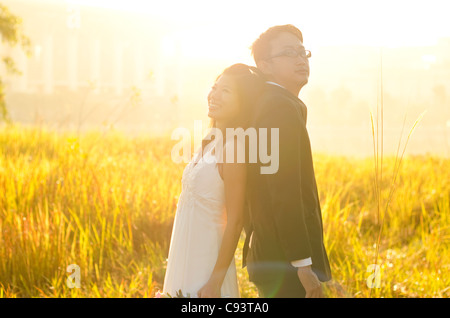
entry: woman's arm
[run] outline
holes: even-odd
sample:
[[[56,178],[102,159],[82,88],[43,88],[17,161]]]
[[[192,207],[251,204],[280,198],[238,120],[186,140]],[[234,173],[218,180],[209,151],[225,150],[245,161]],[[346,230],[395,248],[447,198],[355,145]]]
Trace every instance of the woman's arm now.
[[[224,232],[222,241],[217,260],[209,281],[199,291],[197,296],[205,298],[212,297],[216,298],[220,297],[220,290],[226,274],[234,255],[240,236],[243,227],[244,217],[245,190],[246,188],[246,163],[237,163],[237,152],[238,144],[235,140],[234,147],[234,163],[227,163],[224,159],[222,176],[223,175],[225,195],[225,200],[227,215],[227,223]],[[223,154],[226,155],[226,148]]]

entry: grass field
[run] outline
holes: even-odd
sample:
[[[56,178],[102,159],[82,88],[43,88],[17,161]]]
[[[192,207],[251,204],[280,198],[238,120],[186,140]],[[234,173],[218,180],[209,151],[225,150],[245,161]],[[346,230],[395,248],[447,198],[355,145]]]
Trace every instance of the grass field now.
[[[119,133],[92,132],[81,135],[56,133],[44,130],[12,126],[0,129],[0,297],[151,297],[162,287],[173,219],[181,186],[181,176],[185,164],[174,164],[171,159],[171,149],[176,142],[169,138],[127,137]],[[383,179],[379,181],[379,197],[375,185],[374,158],[354,159],[314,153],[314,164],[323,216],[325,241],[332,268],[333,280],[324,287],[328,297],[450,297],[450,160],[429,156],[404,157],[395,184],[395,191],[386,210],[395,164],[395,157],[383,157]],[[240,270],[242,238],[236,256],[242,297],[257,297],[256,289],[248,280],[245,268]],[[66,270],[70,264],[78,264],[80,271],[80,288],[69,288],[66,282],[71,273]],[[378,261],[380,268],[378,279],[372,280],[370,266],[374,263],[381,223],[383,224]]]

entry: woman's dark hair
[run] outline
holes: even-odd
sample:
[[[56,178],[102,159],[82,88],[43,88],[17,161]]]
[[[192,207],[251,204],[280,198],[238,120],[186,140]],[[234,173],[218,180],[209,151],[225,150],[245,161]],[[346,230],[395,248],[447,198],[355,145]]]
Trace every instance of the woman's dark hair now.
[[[226,68],[216,79],[216,81],[223,75],[230,76],[231,80],[234,81],[237,92],[240,105],[240,110],[238,116],[231,122],[227,128],[237,128],[241,127],[245,130],[250,126],[256,103],[263,90],[265,79],[263,73],[255,67],[240,63],[236,63]],[[202,154],[205,147],[212,141],[209,132],[202,141]],[[212,128],[216,127],[215,119],[211,118],[209,127]],[[225,135],[223,140],[225,143]]]

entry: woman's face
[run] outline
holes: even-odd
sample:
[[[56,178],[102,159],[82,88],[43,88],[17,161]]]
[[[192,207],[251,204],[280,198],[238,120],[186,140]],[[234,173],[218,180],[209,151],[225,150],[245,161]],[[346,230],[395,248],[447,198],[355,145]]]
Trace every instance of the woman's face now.
[[[237,117],[240,111],[240,107],[236,85],[232,79],[229,75],[221,75],[212,87],[210,92],[208,95],[208,104],[209,108],[208,115],[211,118],[215,119],[216,121],[227,122],[231,121]]]

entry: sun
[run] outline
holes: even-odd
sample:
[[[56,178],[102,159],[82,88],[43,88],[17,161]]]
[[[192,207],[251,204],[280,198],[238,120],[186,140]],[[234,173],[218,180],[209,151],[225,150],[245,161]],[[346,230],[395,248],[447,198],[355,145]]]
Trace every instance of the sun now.
[[[242,30],[230,28],[209,27],[206,25],[203,26],[184,29],[168,34],[164,37],[163,44],[164,52],[172,56],[178,54],[187,59],[206,59],[214,57],[216,59],[230,59],[228,60],[243,59],[246,55],[250,56],[249,46],[251,37],[246,35]],[[230,37],[230,34],[239,35],[239,36]]]
[[[225,60],[242,59],[249,55],[249,49],[250,41],[255,35],[251,33],[252,28],[238,23],[222,23],[223,18],[230,14],[220,9],[221,3],[211,2],[206,3],[196,1],[210,11],[219,10],[216,19],[211,17],[208,11],[204,12],[184,1],[155,2],[132,0],[66,0],[67,4],[74,5],[97,7],[144,14],[148,14],[149,18],[156,17],[164,20],[171,26],[169,31],[163,31],[161,53],[168,58],[181,58],[190,60],[213,59]]]

